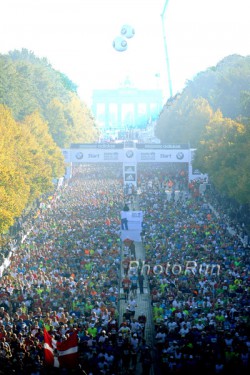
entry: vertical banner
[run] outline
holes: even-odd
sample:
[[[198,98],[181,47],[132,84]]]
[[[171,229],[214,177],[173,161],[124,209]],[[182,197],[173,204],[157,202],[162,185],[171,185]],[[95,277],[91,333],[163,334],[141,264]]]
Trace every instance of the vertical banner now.
[[[137,167],[136,163],[123,163],[123,178],[124,186],[130,186],[132,185],[136,187],[137,185]]]

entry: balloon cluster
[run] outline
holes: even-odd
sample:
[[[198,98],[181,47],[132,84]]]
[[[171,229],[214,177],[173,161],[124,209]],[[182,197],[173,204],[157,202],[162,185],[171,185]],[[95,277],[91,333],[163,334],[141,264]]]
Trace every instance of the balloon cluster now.
[[[135,33],[134,29],[131,26],[127,25],[123,25],[120,32],[121,35],[116,37],[113,42],[113,47],[116,51],[121,52],[126,51],[128,47],[128,44],[126,39],[129,39],[133,37]]]

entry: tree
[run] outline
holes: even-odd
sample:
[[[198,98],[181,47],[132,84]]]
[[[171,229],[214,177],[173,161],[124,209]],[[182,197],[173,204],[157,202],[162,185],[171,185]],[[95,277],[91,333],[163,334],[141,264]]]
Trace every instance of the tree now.
[[[36,188],[40,194],[45,192],[52,187],[52,182],[53,178],[63,177],[64,173],[64,159],[61,151],[53,140],[52,136],[49,134],[49,130],[48,126],[41,117],[37,111],[25,118],[22,124],[23,131],[26,131],[26,134],[30,133],[30,144],[33,136],[33,142],[36,142],[36,147],[31,153],[33,157],[32,163],[35,163],[34,168],[38,168],[38,174],[34,179]]]
[[[97,128],[93,117],[89,108],[82,102],[79,99],[76,94],[70,94],[70,101],[67,103],[65,116],[68,116],[68,123],[71,123],[71,130],[70,139],[71,143],[90,143],[95,141],[99,136],[99,132]]]
[[[189,143],[192,148],[197,147],[202,133],[204,130],[205,126],[209,121],[213,113],[211,108],[206,100],[202,98],[194,99],[193,100],[185,96],[172,103],[169,109],[165,109],[160,116],[156,128],[156,136],[161,139],[162,143]]]
[[[6,231],[22,213],[25,208],[37,198],[43,194],[53,189],[52,178],[61,177],[64,173],[64,163],[63,156],[60,149],[56,145],[48,132],[48,127],[37,112],[26,117],[23,123],[19,123],[15,121],[10,110],[6,106],[0,105],[0,134],[3,135],[0,139],[0,233]]]
[[[36,111],[38,111],[43,119],[49,124],[49,130],[54,140],[59,147],[67,147],[76,140],[83,142],[97,141],[98,137],[98,133],[92,114],[85,104],[81,102],[77,94],[77,86],[64,74],[53,69],[46,59],[41,59],[35,56],[34,53],[23,48],[20,52],[16,50],[6,55],[0,55],[0,103],[7,105],[12,111],[14,118],[18,121],[22,122],[25,117],[30,115]]]
[[[2,233],[8,229],[13,224],[16,217],[20,216],[28,201],[30,192],[30,186],[26,183],[22,168],[23,166],[18,149],[18,142],[23,136],[17,124],[13,118],[10,110],[4,106],[0,104],[0,134],[4,135],[0,137],[0,233]]]
[[[194,168],[197,168],[203,172],[206,172],[216,188],[227,196],[234,199],[241,204],[249,204],[250,188],[250,157],[248,152],[250,145],[250,137],[249,128],[237,122],[227,118],[223,118],[222,113],[218,110],[212,119],[206,127],[203,139],[197,149],[195,159],[193,163]]]

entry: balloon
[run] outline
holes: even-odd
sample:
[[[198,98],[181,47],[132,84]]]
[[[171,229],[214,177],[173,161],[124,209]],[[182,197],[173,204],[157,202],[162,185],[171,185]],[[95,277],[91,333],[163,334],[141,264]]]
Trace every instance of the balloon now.
[[[115,50],[120,52],[128,50],[127,49],[127,42],[123,37],[119,36],[115,38],[113,42],[113,47]]]
[[[133,37],[135,33],[134,29],[129,25],[123,25],[121,29],[121,35],[122,35],[129,39]]]

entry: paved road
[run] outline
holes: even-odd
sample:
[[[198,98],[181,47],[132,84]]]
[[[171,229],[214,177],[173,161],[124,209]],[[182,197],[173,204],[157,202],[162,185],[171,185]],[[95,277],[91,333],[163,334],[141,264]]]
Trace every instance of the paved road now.
[[[154,349],[153,351],[154,343],[154,338],[155,334],[154,330],[154,326],[152,318],[152,314],[151,299],[149,291],[147,278],[145,274],[144,287],[144,293],[140,294],[139,287],[137,290],[137,294],[136,301],[137,305],[135,313],[135,318],[137,319],[139,314],[143,312],[147,316],[147,321],[145,329],[145,334],[144,339],[145,337],[146,342],[152,349],[152,356],[154,359]],[[120,324],[123,320],[123,314],[125,311],[128,304],[125,300],[122,287],[120,290],[120,297],[121,295],[119,312],[120,320]],[[145,252],[141,241],[135,242],[135,247],[136,259],[145,260]],[[135,238],[138,234],[136,235],[130,231],[122,231],[127,233],[125,235],[123,232],[123,238],[131,238],[129,239]],[[140,363],[138,362],[136,370],[134,373],[137,375],[142,374]],[[124,275],[122,267],[121,268],[121,280],[123,279]],[[124,259],[124,251],[126,255],[126,252],[123,247],[122,259]],[[154,373],[153,366],[149,375],[153,375]]]

